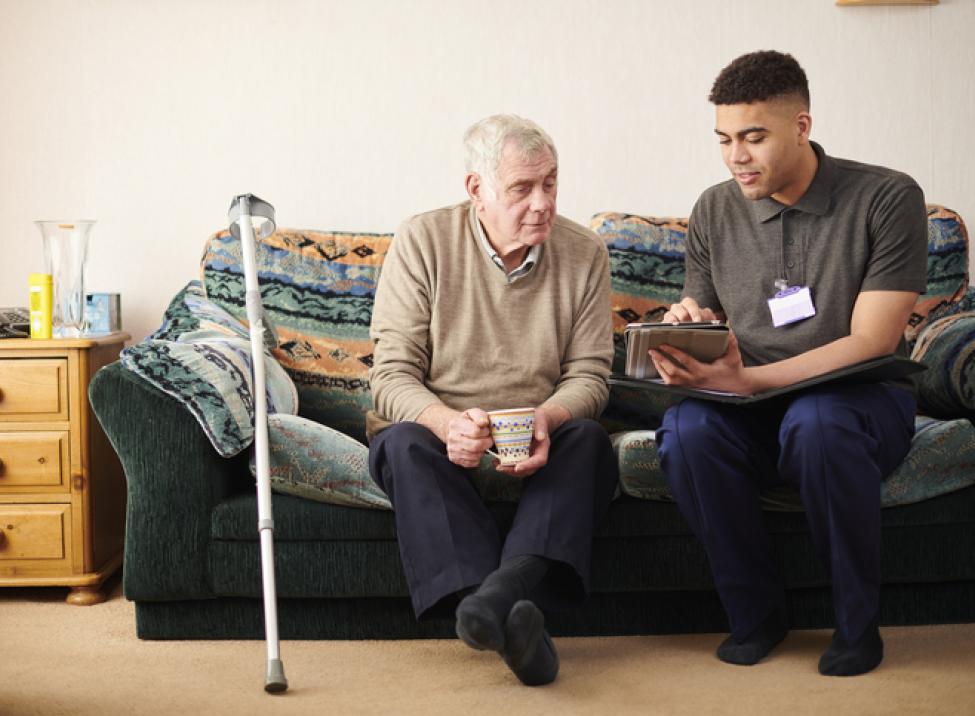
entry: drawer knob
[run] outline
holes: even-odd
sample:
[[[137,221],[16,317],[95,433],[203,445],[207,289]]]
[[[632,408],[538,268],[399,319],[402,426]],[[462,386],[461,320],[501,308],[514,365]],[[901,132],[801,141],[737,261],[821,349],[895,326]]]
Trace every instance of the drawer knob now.
[[[2,459],[0,459],[0,476],[2,476],[4,472],[5,468],[5,467],[4,463]]]

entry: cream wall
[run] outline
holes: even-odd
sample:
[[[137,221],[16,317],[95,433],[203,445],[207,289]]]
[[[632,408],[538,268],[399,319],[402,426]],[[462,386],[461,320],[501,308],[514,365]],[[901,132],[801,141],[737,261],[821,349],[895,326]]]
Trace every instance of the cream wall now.
[[[121,292],[125,326],[137,339],[154,329],[171,294],[195,275],[205,236],[222,225],[234,194],[251,191],[275,204],[280,226],[390,232],[407,215],[463,199],[460,135],[476,119],[499,111],[521,113],[541,123],[555,138],[561,154],[560,211],[581,223],[599,209],[686,216],[701,189],[726,177],[712,131],[713,110],[705,98],[719,68],[743,52],[770,47],[794,53],[808,72],[813,96],[814,137],[834,154],[895,167],[914,175],[930,198],[956,209],[975,226],[975,135],[970,126],[975,113],[975,1],[944,0],[934,8],[904,7],[840,8],[831,0],[459,0],[449,1],[174,0],[0,1],[0,306],[26,305],[26,273],[43,268],[37,218],[95,218],[88,273],[89,291]]]

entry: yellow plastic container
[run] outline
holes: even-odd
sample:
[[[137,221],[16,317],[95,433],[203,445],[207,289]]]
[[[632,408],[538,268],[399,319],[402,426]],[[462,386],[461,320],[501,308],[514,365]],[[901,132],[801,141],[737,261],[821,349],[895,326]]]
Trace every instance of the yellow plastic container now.
[[[29,297],[30,335],[31,339],[50,339],[52,335],[53,284],[51,274],[31,273],[29,277]]]

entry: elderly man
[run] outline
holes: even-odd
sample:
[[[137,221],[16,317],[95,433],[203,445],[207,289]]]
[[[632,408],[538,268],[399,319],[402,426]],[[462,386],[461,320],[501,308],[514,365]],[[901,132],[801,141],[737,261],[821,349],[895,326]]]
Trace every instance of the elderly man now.
[[[608,434],[593,420],[605,407],[612,351],[607,248],[589,231],[557,215],[558,162],[553,140],[532,121],[500,114],[477,123],[465,133],[467,202],[415,216],[400,226],[384,263],[370,330],[376,347],[370,377],[374,406],[369,418],[371,474],[393,504],[403,565],[418,619],[455,609],[457,635],[472,648],[497,651],[519,679],[528,686],[550,683],[558,673],[558,658],[537,604],[556,606],[581,600],[588,590],[592,533],[612,497],[618,474]],[[486,410],[535,407],[534,433],[529,458],[513,466],[495,464],[496,470],[524,480],[512,527],[503,538],[470,477],[492,444]]]

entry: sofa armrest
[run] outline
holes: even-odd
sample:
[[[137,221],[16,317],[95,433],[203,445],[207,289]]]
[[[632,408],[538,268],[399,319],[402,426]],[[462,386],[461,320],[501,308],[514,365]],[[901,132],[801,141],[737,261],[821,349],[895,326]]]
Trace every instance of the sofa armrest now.
[[[191,414],[177,401],[115,362],[100,370],[89,385],[90,404],[118,455],[126,476],[128,493],[123,581],[125,595],[132,600],[168,600],[214,597],[208,576],[209,544],[211,537],[211,512],[215,505],[247,483],[246,452],[230,459],[220,458]]]

